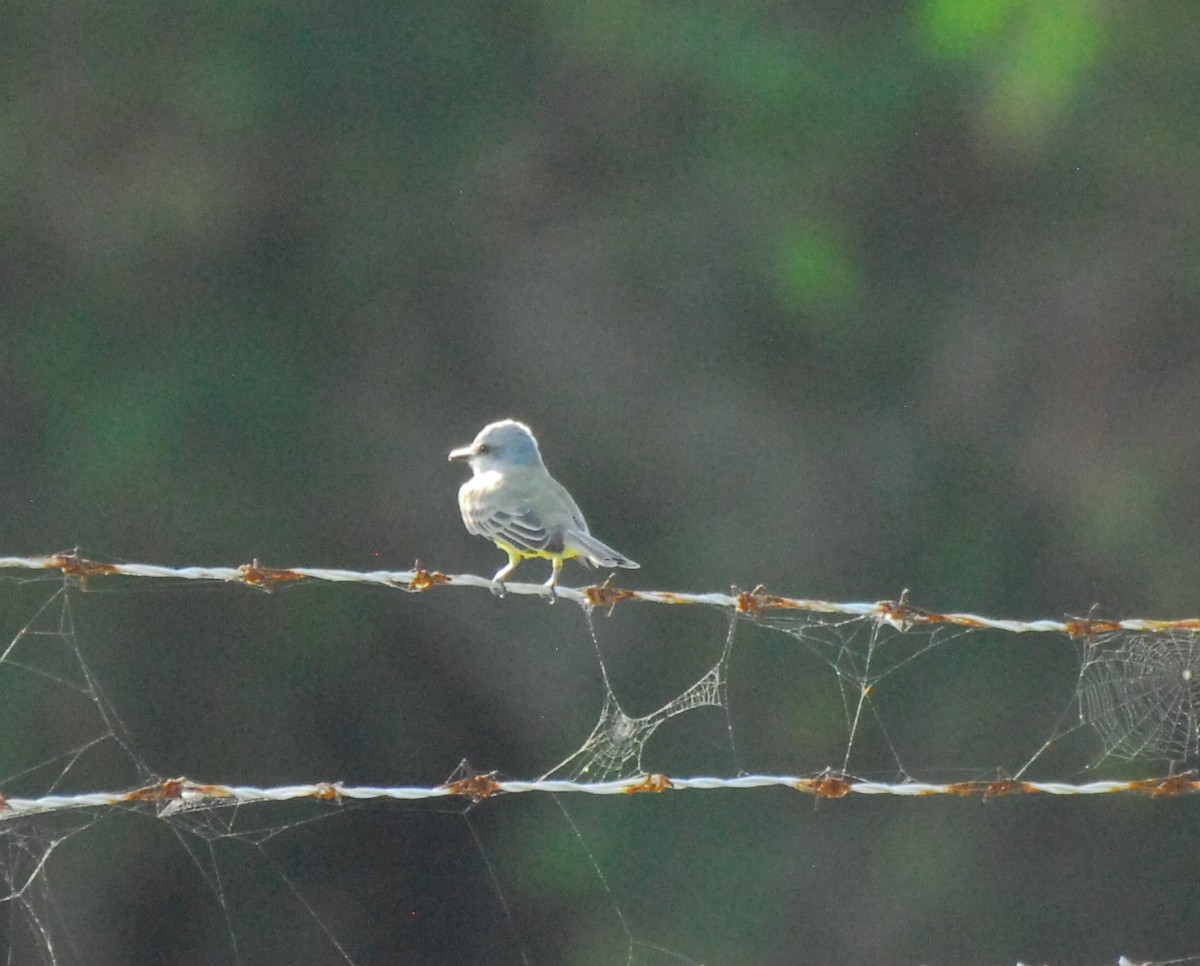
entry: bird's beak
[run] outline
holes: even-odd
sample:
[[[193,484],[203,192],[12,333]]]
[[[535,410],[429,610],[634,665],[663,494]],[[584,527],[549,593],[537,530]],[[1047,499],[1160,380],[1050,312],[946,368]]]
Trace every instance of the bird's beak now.
[[[475,447],[472,445],[461,447],[451,451],[448,457],[448,461],[468,459],[476,455]]]

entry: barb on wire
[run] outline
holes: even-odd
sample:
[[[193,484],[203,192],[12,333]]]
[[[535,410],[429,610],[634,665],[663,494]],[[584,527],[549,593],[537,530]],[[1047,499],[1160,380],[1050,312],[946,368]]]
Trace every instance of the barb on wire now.
[[[967,628],[985,628],[1014,633],[1055,633],[1078,637],[1125,631],[1156,633],[1179,630],[1200,631],[1200,618],[1107,620],[1090,616],[1031,620],[1000,619],[967,613],[941,613],[909,604],[907,590],[898,599],[869,602],[836,602],[767,594],[761,585],[750,591],[733,590],[730,594],[645,591],[613,587],[608,582],[579,589],[556,587],[557,596],[591,607],[612,608],[625,601],[680,605],[704,605],[730,610],[753,619],[769,613],[804,612],[870,618],[903,631],[919,626],[944,624]],[[255,561],[233,567],[171,566],[94,561],[72,551],[37,557],[0,556],[0,569],[56,571],[85,585],[91,580],[116,576],[138,578],[226,582],[267,590],[283,585],[304,582],[327,582],[372,584],[417,593],[441,586],[493,588],[493,580],[470,574],[447,574],[415,565],[413,569],[362,571],[308,567],[274,568]],[[507,594],[549,596],[544,584],[505,583]]]

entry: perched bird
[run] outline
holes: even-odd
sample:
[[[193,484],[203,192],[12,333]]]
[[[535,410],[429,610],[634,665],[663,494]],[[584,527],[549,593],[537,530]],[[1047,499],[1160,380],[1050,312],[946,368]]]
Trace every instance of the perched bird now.
[[[534,557],[549,558],[552,563],[552,572],[545,584],[554,600],[555,588],[564,560],[575,558],[590,566],[636,568],[640,565],[593,537],[582,514],[569,492],[550,475],[542,460],[537,441],[528,426],[512,419],[485,425],[470,445],[451,450],[449,460],[468,460],[474,476],[459,489],[459,506],[467,531],[489,538],[508,555],[508,563],[494,575],[495,593],[504,594],[503,581],[523,559]]]

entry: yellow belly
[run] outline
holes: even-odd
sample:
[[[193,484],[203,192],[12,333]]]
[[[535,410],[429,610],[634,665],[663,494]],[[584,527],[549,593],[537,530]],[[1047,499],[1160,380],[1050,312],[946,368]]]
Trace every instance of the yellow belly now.
[[[530,550],[516,547],[500,539],[494,539],[494,543],[509,555],[510,559],[515,560],[537,558],[565,560],[580,556],[577,550],[565,548],[563,552],[557,553],[545,550]]]

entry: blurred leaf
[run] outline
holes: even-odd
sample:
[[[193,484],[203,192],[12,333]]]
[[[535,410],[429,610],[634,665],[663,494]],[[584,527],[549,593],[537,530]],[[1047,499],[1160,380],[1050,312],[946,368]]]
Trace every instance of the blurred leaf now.
[[[859,287],[858,268],[852,255],[841,241],[824,226],[808,225],[795,228],[781,239],[778,254],[778,287],[781,298],[789,308],[796,309],[815,303],[842,303],[854,297]]]

